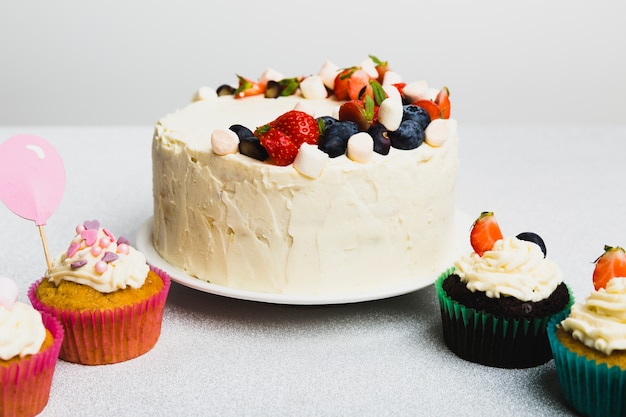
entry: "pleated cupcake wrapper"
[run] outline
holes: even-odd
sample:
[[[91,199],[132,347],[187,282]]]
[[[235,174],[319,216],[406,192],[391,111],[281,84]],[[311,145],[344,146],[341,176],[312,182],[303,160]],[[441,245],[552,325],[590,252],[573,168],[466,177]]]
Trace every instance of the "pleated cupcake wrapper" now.
[[[12,364],[7,367],[0,366],[0,417],[24,417],[37,415],[44,409],[48,402],[54,371],[64,336],[63,328],[56,318],[44,312],[42,318],[44,325],[52,335],[53,344],[43,351],[33,355],[28,358]]]
[[[559,341],[556,335],[557,325],[568,316],[569,310],[556,316],[549,322],[547,331],[554,358],[561,390],[567,403],[577,411],[590,417],[611,416],[626,416],[626,371],[617,366],[609,366],[604,363],[600,364],[593,360],[589,359],[570,350]]]
[[[169,276],[163,271],[157,268],[150,268],[161,277],[164,285],[160,292],[142,301],[121,308],[82,311],[66,310],[43,304],[36,296],[36,289],[41,280],[33,284],[30,288],[28,294],[34,307],[39,310],[48,312],[58,318],[65,330],[65,337],[61,349],[59,357],[65,361],[89,365],[98,365],[116,363],[135,358],[149,351],[156,343],[160,335],[162,319],[165,304],[171,283]]]
[[[456,270],[453,266],[439,276],[435,283],[441,310],[443,332],[446,345],[458,356],[469,361],[495,367],[508,368],[526,368],[540,365],[552,359],[552,354],[546,332],[547,323],[553,315],[528,319],[514,319],[499,317],[464,306],[449,297],[442,287],[443,281]],[[574,300],[570,289],[570,300],[566,309],[572,305]]]

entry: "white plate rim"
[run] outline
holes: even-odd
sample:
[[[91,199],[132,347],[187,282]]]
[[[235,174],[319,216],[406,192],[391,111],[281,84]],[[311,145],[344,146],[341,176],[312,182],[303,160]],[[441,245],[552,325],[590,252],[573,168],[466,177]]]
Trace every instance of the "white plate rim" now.
[[[207,293],[236,299],[276,304],[301,305],[322,305],[355,303],[385,299],[410,293],[426,287],[434,283],[438,276],[418,277],[414,280],[401,284],[370,291],[351,294],[342,293],[338,294],[304,295],[280,294],[250,291],[218,285],[195,278],[164,260],[156,250],[152,240],[152,228],[153,218],[149,217],[141,226],[136,238],[136,246],[145,256],[148,263],[166,272],[172,280],[184,286]],[[468,239],[467,235],[471,222],[469,216],[458,210],[455,214],[456,232],[456,249],[453,254],[457,256],[469,249],[463,244],[463,240]]]

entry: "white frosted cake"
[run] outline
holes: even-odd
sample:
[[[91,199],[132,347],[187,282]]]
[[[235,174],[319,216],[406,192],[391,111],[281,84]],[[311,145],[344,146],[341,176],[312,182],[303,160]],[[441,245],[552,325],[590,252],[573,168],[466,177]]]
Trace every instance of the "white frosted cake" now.
[[[455,255],[455,192],[458,163],[458,138],[455,121],[449,117],[448,89],[429,89],[423,81],[404,84],[396,73],[388,70],[383,79],[371,69],[381,64],[374,59],[352,68],[376,81],[373,93],[353,86],[350,93],[338,101],[339,89],[335,82],[343,71],[327,62],[318,75],[298,78],[298,90],[274,98],[264,97],[271,85],[266,78],[284,79],[272,70],[250,85],[242,86],[232,94],[221,95],[208,88],[201,88],[189,105],[159,120],[155,128],[152,153],[154,206],[153,233],[154,247],[165,261],[197,279],[228,287],[258,292],[313,295],[369,292],[393,287],[425,277],[433,279],[450,264]],[[294,108],[315,116],[335,116],[330,122],[318,120],[319,138],[296,146],[297,155],[285,161],[281,159],[287,152],[272,150],[261,128]],[[392,140],[383,151],[377,146],[373,126],[382,124],[385,138],[400,130],[399,125],[408,104],[429,100],[440,112],[423,128],[417,146],[398,144],[401,139]],[[344,102],[375,104],[375,115],[368,122],[370,128],[350,137],[339,155],[328,146],[332,121],[351,122],[339,109]],[[271,155],[262,157],[242,153],[243,139],[229,129],[233,125],[242,125],[252,130]],[[442,90],[448,105],[446,110],[441,104]]]

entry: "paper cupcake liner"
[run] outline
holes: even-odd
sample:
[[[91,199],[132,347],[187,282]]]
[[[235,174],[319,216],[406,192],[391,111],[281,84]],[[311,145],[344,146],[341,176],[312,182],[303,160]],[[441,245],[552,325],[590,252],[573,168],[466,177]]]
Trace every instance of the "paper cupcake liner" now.
[[[617,366],[609,366],[605,363],[599,364],[594,360],[589,359],[570,350],[559,341],[556,334],[557,325],[570,313],[566,311],[552,318],[548,325],[548,336],[553,353],[559,381],[563,395],[567,403],[577,411],[590,417],[611,416],[626,416],[626,371]]]
[[[37,415],[44,409],[48,402],[54,371],[64,336],[63,328],[55,317],[43,312],[42,319],[45,327],[52,334],[53,344],[41,352],[6,367],[0,366],[0,417],[24,417]]]
[[[111,364],[129,360],[144,354],[154,347],[160,335],[162,319],[165,304],[171,283],[169,276],[163,271],[154,267],[150,269],[159,275],[164,284],[161,291],[145,300],[140,301],[134,304],[113,309],[89,310],[82,311],[66,310],[43,304],[36,296],[36,289],[41,280],[37,281],[29,288],[28,295],[34,307],[38,310],[48,312],[58,318],[65,330],[65,336],[61,349],[59,357],[65,361],[89,365]]]
[[[546,332],[547,324],[553,315],[546,316],[529,319],[511,319],[497,316],[467,307],[450,298],[442,287],[443,282],[456,269],[452,267],[440,275],[435,283],[438,298],[440,305],[444,340],[449,349],[462,358],[469,361],[489,366],[504,368],[527,368],[537,366],[545,363],[552,359],[552,354]],[[569,309],[573,301],[572,291],[568,289],[571,298],[565,309]]]

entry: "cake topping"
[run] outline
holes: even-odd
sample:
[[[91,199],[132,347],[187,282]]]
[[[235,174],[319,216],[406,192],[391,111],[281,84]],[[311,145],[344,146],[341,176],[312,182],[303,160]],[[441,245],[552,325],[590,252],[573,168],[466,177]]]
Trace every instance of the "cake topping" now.
[[[366,163],[372,158],[374,151],[374,143],[372,137],[366,132],[360,132],[351,136],[348,141],[346,155],[353,161],[361,163]]]
[[[604,253],[594,262],[596,264],[593,275],[593,283],[596,290],[606,287],[607,283],[614,277],[626,277],[626,253],[622,247],[613,247],[606,245],[604,248]]]
[[[493,212],[483,212],[475,222],[470,233],[470,242],[474,250],[469,256],[465,256],[455,263],[456,272],[469,290],[485,292],[488,297],[497,298],[504,296],[512,296],[522,301],[538,301],[548,298],[562,281],[562,273],[556,264],[545,258],[543,250],[538,244],[532,241],[520,239],[516,237],[504,238]]]
[[[229,129],[216,129],[211,136],[211,143],[213,151],[218,155],[225,155],[237,152],[239,148],[239,144],[240,140],[235,132]]]
[[[16,301],[18,289],[15,283],[8,278],[0,277],[0,359],[7,360],[17,356],[22,357],[39,352],[46,335],[45,330],[40,313],[35,310],[32,306]]]
[[[564,329],[572,333],[573,337],[587,346],[609,355],[614,350],[626,350],[626,256],[622,248],[605,246],[604,253],[597,259],[593,275],[594,289],[584,303],[576,303],[571,309],[569,316],[561,322]]]
[[[311,178],[318,178],[322,173],[328,159],[328,155],[322,151],[317,146],[306,143],[303,143],[300,148],[294,162],[294,166],[299,173]]]
[[[67,251],[57,258],[48,274],[48,278],[57,285],[63,280],[70,281],[89,286],[101,292],[107,293],[128,287],[138,288],[143,285],[149,269],[144,256],[129,245],[128,240],[122,236],[116,240],[114,235],[106,229],[102,228],[97,220],[83,222],[75,228],[76,235],[70,244]]]

